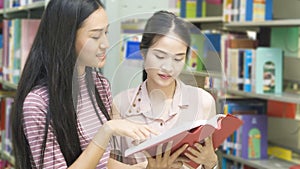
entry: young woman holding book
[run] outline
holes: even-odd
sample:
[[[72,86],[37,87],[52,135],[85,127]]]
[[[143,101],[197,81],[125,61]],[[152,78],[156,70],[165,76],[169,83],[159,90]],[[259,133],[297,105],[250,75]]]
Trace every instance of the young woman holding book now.
[[[143,124],[147,124],[161,133],[166,132],[177,124],[184,121],[191,121],[203,119],[206,120],[216,115],[215,102],[213,97],[205,90],[187,85],[180,81],[178,77],[183,68],[190,49],[191,40],[188,26],[186,22],[167,11],[158,11],[147,21],[140,46],[140,51],[144,58],[144,66],[147,76],[146,80],[136,88],[122,92],[114,97],[113,110],[119,114],[113,114],[113,118],[120,119],[127,119],[136,123]],[[211,139],[209,137],[204,144],[196,143],[194,147],[189,147],[184,155],[190,160],[202,165],[204,169],[214,168],[218,162],[217,157],[213,148]],[[137,153],[133,156],[129,157],[123,157],[122,161],[129,164],[139,163],[146,160],[145,153]],[[130,138],[119,138],[119,148],[122,153],[134,144]],[[158,162],[170,153],[165,153],[161,156],[162,147],[158,145],[157,154],[159,156],[154,159],[146,152],[148,161],[154,161]],[[188,166],[185,162],[183,166]]]
[[[36,36],[27,60],[19,83],[12,114],[12,127],[14,155],[16,161],[15,168],[75,168],[79,169],[104,168],[141,168],[137,166],[129,166],[110,158],[111,146],[108,142],[112,136],[126,136],[136,140],[143,139],[156,132],[145,125],[135,124],[126,120],[110,120],[112,99],[108,80],[93,68],[100,68],[104,65],[106,50],[109,46],[107,38],[108,22],[105,10],[99,0],[51,0],[45,10]]]

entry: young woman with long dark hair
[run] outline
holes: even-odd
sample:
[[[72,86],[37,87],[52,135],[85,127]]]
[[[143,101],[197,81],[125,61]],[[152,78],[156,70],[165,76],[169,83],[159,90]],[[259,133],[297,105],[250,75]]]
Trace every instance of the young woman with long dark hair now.
[[[51,0],[48,4],[42,17],[40,25],[19,82],[12,115],[12,123],[13,145],[16,164],[14,168],[75,168],[80,169],[89,168],[131,168],[132,166],[125,165],[110,158],[110,146],[109,141],[112,136],[126,136],[137,140],[144,139],[154,132],[148,126],[135,124],[125,120],[110,120],[112,98],[109,83],[100,73],[93,68],[100,68],[104,65],[106,50],[109,46],[107,38],[108,22],[105,10],[99,0]]]

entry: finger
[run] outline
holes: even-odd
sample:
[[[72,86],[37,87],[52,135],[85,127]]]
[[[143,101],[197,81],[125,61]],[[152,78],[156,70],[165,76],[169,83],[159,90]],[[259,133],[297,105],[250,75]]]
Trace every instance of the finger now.
[[[200,152],[204,151],[203,150],[203,146],[199,143],[195,143],[194,145],[196,149]]]
[[[119,136],[126,136],[132,138],[134,140],[139,140],[139,137],[133,132],[126,132],[121,135]]]
[[[144,138],[149,138],[151,134],[151,133],[147,128],[143,127],[139,129],[141,133],[146,137]]]
[[[188,158],[184,156],[181,156],[177,158],[176,161],[186,162],[190,162],[190,158],[189,160]]]
[[[155,135],[159,135],[160,133],[157,131],[146,125],[143,125],[145,129],[149,131],[151,133]]]
[[[171,161],[175,161],[186,149],[188,146],[188,144],[186,144],[184,145],[177,150],[171,155],[170,159]]]
[[[183,162],[181,161],[176,161],[178,162],[174,162],[171,166],[172,169],[174,169],[178,168],[178,169],[182,167],[183,166]]]
[[[145,150],[143,151],[142,151],[146,157],[147,158],[152,158],[152,156]]]
[[[159,162],[161,162],[162,158],[162,150],[163,144],[159,144],[157,147],[156,156],[156,160]]]
[[[212,137],[210,135],[209,137],[205,139],[205,146],[211,147],[212,145]]]
[[[135,130],[134,132],[138,137],[138,141],[140,142],[146,139],[146,138],[143,133],[139,130]]]
[[[183,154],[191,160],[199,164],[200,163],[196,162],[200,160],[196,159],[198,158],[188,153],[185,153]]]
[[[187,148],[187,150],[193,155],[197,157],[201,156],[201,151],[198,150],[191,147]]]
[[[155,162],[151,155],[146,151],[144,151],[146,150],[142,151],[146,157],[149,165],[151,165]]]
[[[173,141],[171,141],[167,143],[167,145],[166,150],[165,150],[163,159],[166,161],[167,161],[171,153],[171,149],[173,144]]]

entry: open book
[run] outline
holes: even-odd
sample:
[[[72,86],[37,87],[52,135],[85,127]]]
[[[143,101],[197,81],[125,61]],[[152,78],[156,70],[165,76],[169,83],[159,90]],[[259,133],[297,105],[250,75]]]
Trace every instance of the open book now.
[[[126,157],[135,153],[145,150],[152,156],[156,156],[156,150],[157,146],[163,143],[164,144],[163,151],[166,145],[169,141],[173,141],[173,143],[171,151],[172,153],[185,144],[189,144],[189,146],[193,147],[194,143],[202,141],[209,136],[212,135],[213,147],[218,148],[228,136],[229,136],[243,124],[241,120],[234,116],[229,114],[226,115],[222,114],[218,114],[208,120],[197,120],[199,121],[181,123],[175,126],[171,129],[161,135],[155,136],[147,140],[136,146],[134,146],[126,150],[124,155]],[[199,166],[198,164],[192,162],[188,163],[193,167]]]

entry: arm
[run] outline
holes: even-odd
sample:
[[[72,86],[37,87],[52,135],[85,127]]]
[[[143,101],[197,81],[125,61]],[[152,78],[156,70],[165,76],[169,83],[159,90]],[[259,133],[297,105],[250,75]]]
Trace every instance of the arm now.
[[[118,169],[122,168],[123,169],[145,169],[147,165],[147,162],[145,162],[133,165],[128,165],[120,162],[114,159],[110,158],[108,164],[108,168],[111,169]]]
[[[105,151],[111,136],[114,135],[127,136],[136,139],[144,139],[145,135],[150,135],[151,131],[147,126],[140,125],[136,125],[128,121],[124,120],[112,120],[105,123],[99,130],[93,139],[82,153],[77,159],[69,168],[95,168],[99,161],[102,157]],[[37,94],[31,92],[24,102],[23,112],[24,114],[24,131],[29,144],[30,149],[33,157],[33,161],[38,169],[41,165],[40,164],[42,145],[44,139],[44,133],[46,120],[47,104],[43,98]],[[53,129],[50,123],[48,133],[44,155],[44,159],[43,168],[67,168],[67,165],[58,143],[53,132]]]

